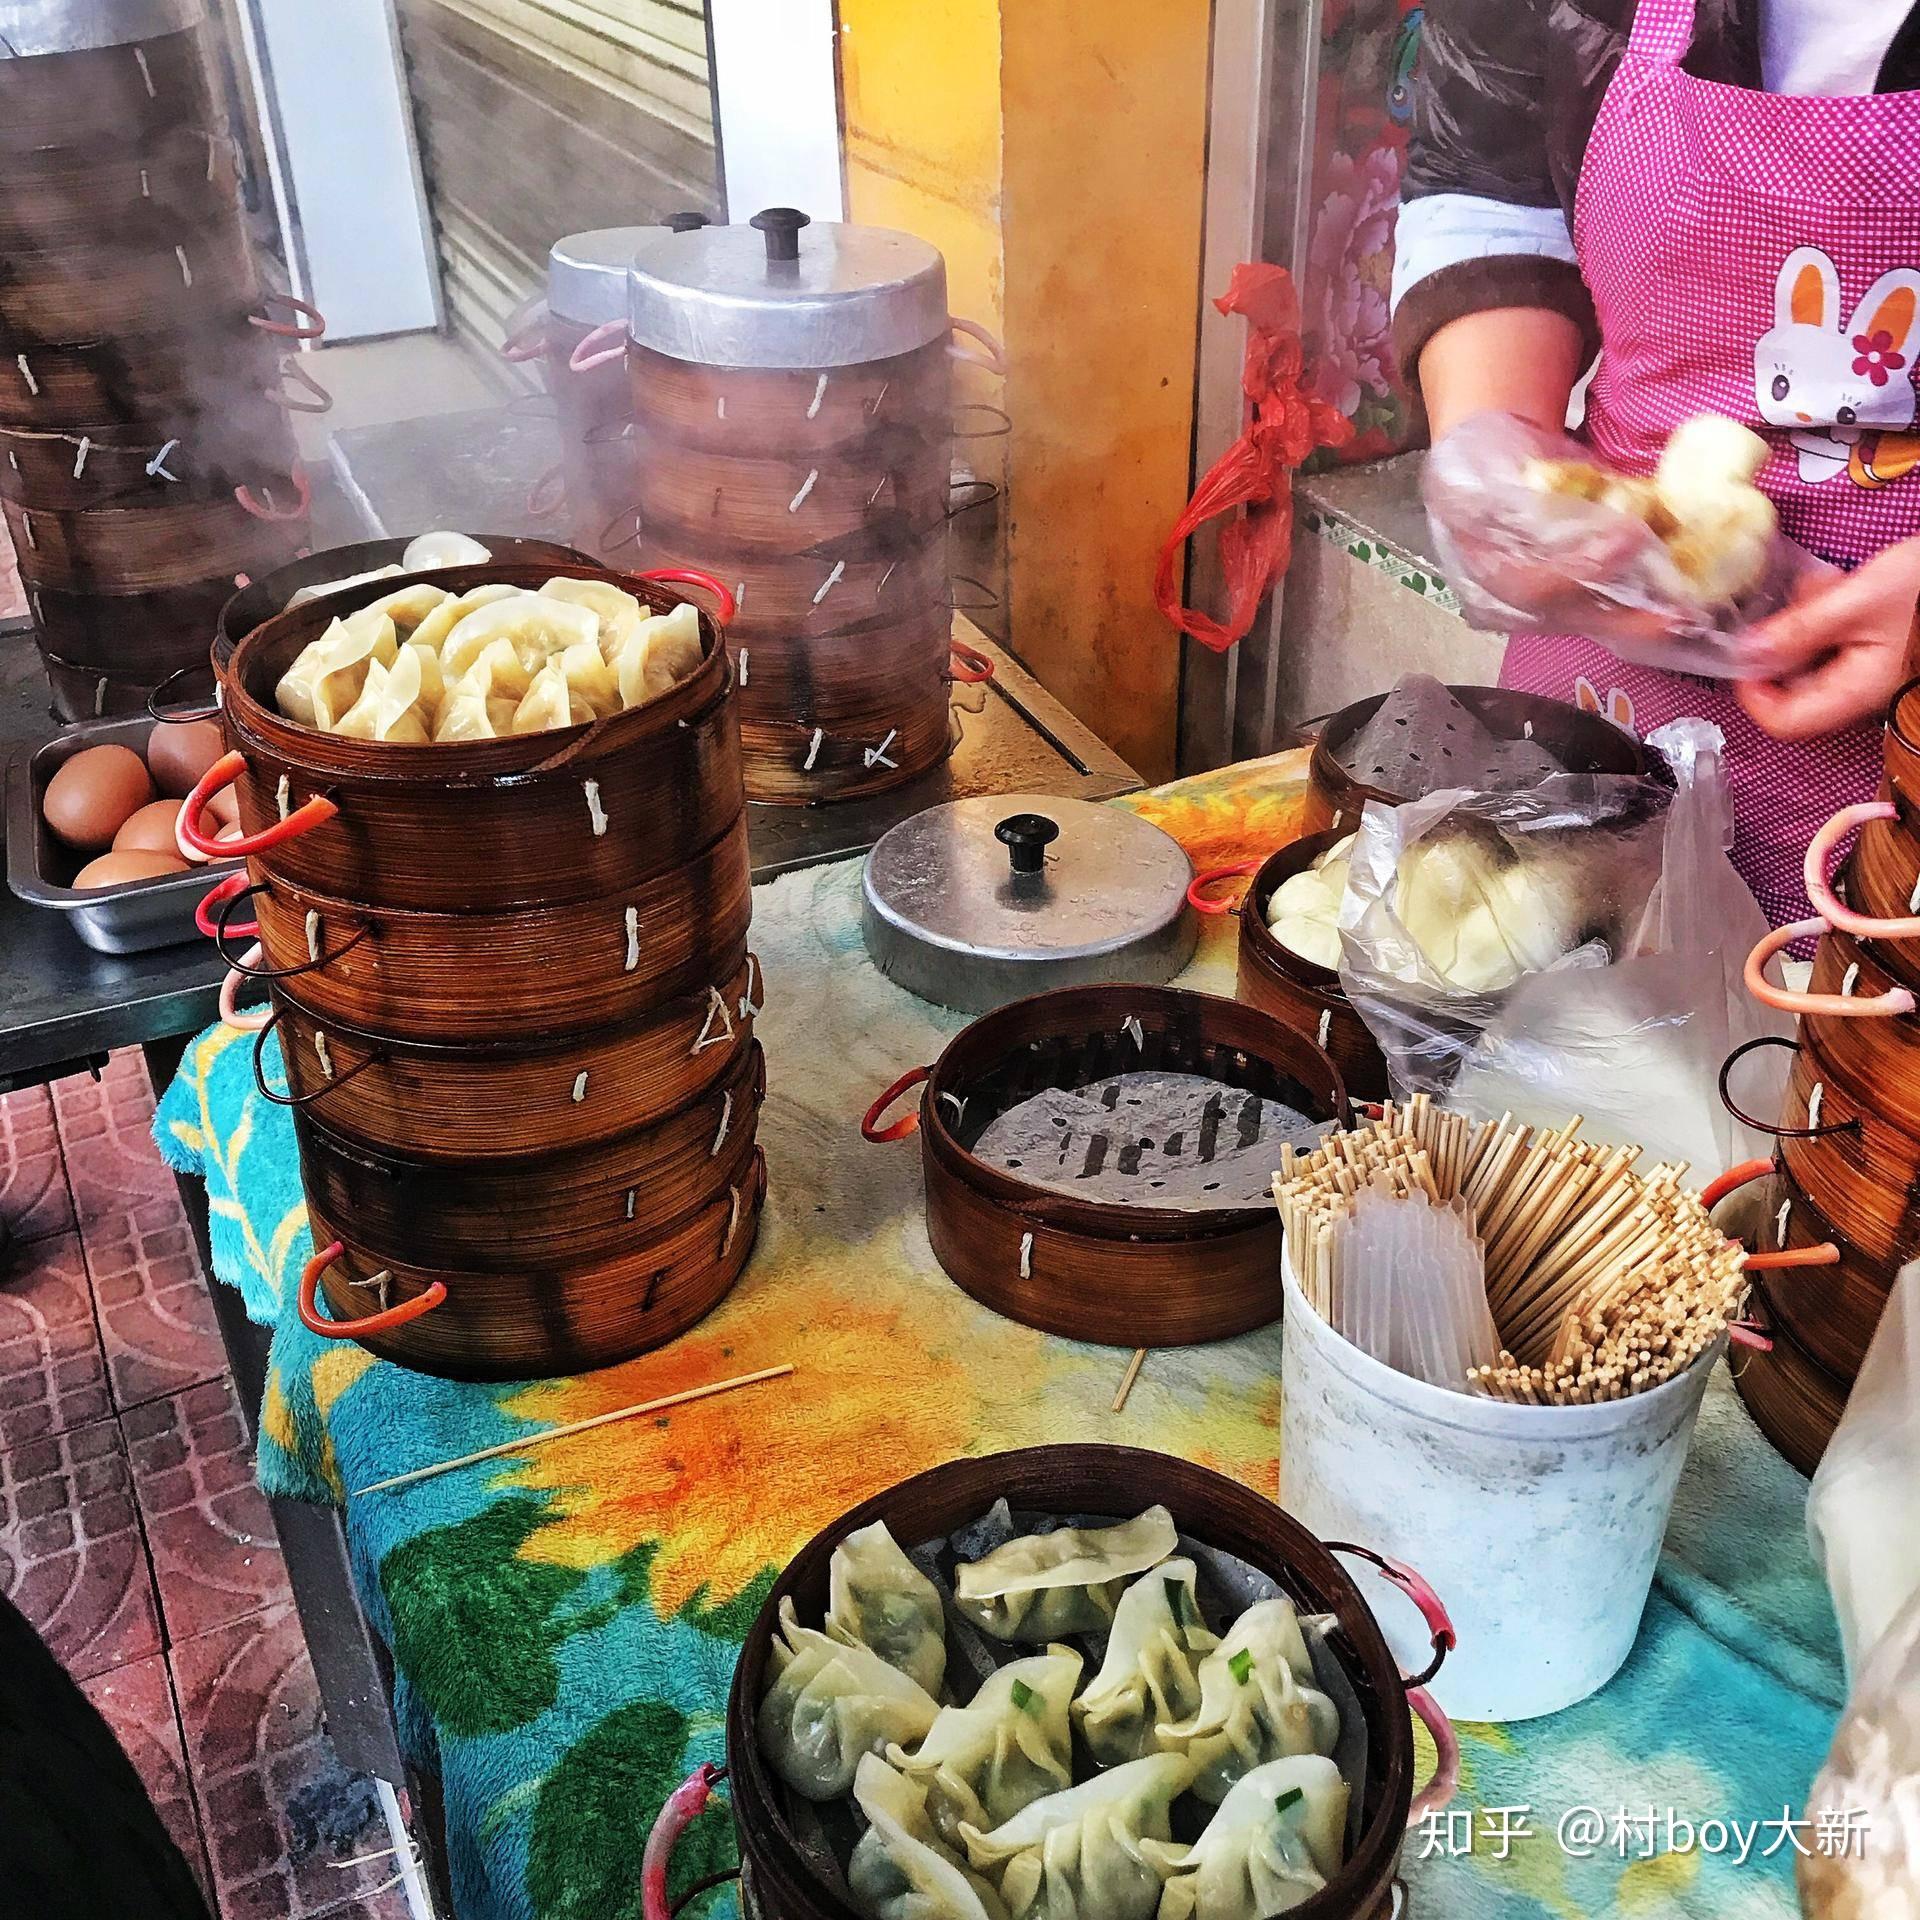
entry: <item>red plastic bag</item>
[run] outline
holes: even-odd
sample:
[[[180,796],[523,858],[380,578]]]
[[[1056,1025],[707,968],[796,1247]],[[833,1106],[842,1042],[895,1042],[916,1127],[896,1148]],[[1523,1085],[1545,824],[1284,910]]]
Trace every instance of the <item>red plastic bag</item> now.
[[[1161,550],[1153,588],[1157,607],[1180,631],[1223,652],[1247,634],[1261,600],[1290,562],[1292,529],[1290,474],[1317,448],[1343,446],[1354,437],[1353,421],[1311,393],[1300,335],[1300,302],[1290,273],[1280,266],[1243,263],[1235,268],[1228,290],[1214,302],[1222,314],[1243,314],[1250,324],[1241,382],[1250,410],[1247,427],[1203,478]],[[1229,607],[1225,623],[1181,604],[1177,565],[1186,542],[1203,523],[1233,511],[1244,506],[1244,515],[1220,527],[1218,542]]]

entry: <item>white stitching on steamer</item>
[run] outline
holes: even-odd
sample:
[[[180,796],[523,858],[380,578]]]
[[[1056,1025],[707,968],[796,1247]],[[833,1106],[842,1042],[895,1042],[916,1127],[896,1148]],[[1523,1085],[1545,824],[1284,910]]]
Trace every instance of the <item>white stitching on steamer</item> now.
[[[16,363],[27,385],[30,395],[37,397],[41,390],[38,382],[32,371],[27,355],[22,352],[16,355]]]
[[[607,830],[610,820],[601,804],[599,783],[591,778],[582,782],[588,808],[591,827],[594,837],[603,837]]]
[[[723,1108],[716,1136],[709,1151],[709,1158],[717,1157],[725,1142],[730,1127],[732,1106],[732,1092],[728,1090],[723,1093]]]
[[[1132,1038],[1137,1050],[1144,1051],[1144,1031],[1141,1023],[1136,1015],[1129,1015],[1122,1025],[1122,1031]]]
[[[759,964],[756,955],[750,951],[747,957],[747,976],[742,996],[738,1004],[739,1013],[742,1020],[750,1019],[759,1013],[762,1003],[754,999],[755,986],[759,981]]]
[[[183,245],[176,245],[174,250],[185,288],[191,289],[194,283],[192,271]]]
[[[1812,1088],[1809,1096],[1807,1124],[1810,1129],[1819,1127],[1820,1112],[1824,1097],[1824,1082],[1816,1082]]]
[[[623,971],[632,972],[638,967],[640,957],[638,908],[629,905],[625,910],[626,950]]]
[[[1782,1201],[1777,1211],[1776,1220],[1776,1245],[1783,1248],[1786,1244],[1787,1233],[1792,1203],[1790,1198]]]
[[[156,477],[164,479],[171,483],[177,483],[178,477],[166,469],[164,463],[171,452],[180,445],[179,439],[170,439],[165,443],[151,460],[146,464],[145,471],[149,478]]]
[[[1860,973],[1860,965],[1856,962],[1848,964],[1840,988],[1841,997],[1851,997],[1857,985]]]
[[[743,649],[737,654],[738,677],[739,685],[743,688],[748,685],[750,650]]]
[[[818,378],[815,390],[806,412],[806,418],[811,421],[817,417],[823,402],[828,387],[829,377],[826,372],[821,372]]]
[[[732,1017],[718,987],[711,987],[706,1017],[699,1034],[690,1050],[690,1054],[696,1054],[707,1046],[733,1040],[734,1034]],[[722,1023],[723,1031],[717,1034],[712,1031],[716,1014]]]
[[[584,1103],[590,1074],[587,1070],[582,1070],[576,1077],[573,1083],[571,1095],[572,1101],[576,1104]]]
[[[320,912],[310,909],[305,916],[305,937],[310,962],[317,964],[321,960],[320,941],[322,924]]]
[[[142,76],[149,98],[157,98],[157,93],[145,53],[144,48],[136,45],[133,49],[133,56]]]
[[[283,773],[279,778],[276,789],[276,806],[279,819],[284,822],[290,817],[291,809],[290,776]]]
[[[83,434],[79,441],[77,454],[71,476],[76,480],[82,477],[91,449],[90,437]]]
[[[1034,1235],[1030,1232],[1023,1234],[1020,1249],[1019,1274],[1022,1279],[1032,1279],[1032,1257],[1034,1245]]]
[[[819,476],[819,469],[813,468],[789,503],[787,510],[791,515],[797,512],[817,483]]]
[[[820,749],[825,737],[824,728],[815,726],[807,754],[803,762],[803,771],[812,771]]]
[[[884,766],[897,770],[897,762],[888,756],[887,751],[897,736],[897,729],[890,729],[886,736],[878,746],[864,750],[864,764],[870,770],[877,766]]]
[[[812,605],[819,606],[834,586],[843,576],[846,570],[845,560],[837,560],[823,583],[812,597]]]
[[[740,1221],[742,1209],[740,1190],[738,1186],[730,1187],[731,1209],[728,1223],[720,1248],[720,1256],[724,1257],[729,1250]]]
[[[330,1081],[335,1078],[335,1071],[331,1058],[325,1032],[316,1030],[313,1036],[313,1048],[325,1078]]]
[[[1324,1050],[1329,1042],[1332,1016],[1330,1007],[1322,1010],[1317,1028],[1317,1044]]]

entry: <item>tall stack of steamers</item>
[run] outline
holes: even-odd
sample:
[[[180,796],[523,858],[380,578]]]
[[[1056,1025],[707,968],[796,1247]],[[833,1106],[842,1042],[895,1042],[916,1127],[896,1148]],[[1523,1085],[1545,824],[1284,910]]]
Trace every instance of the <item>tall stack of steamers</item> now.
[[[235,780],[273,1014],[254,1051],[261,1095],[292,1104],[317,1256],[304,1276],[300,1311],[308,1326],[424,1370],[463,1377],[533,1377],[603,1366],[674,1337],[711,1308],[736,1279],[753,1244],[766,1177],[755,1137],[765,1066],[752,1030],[763,984],[747,945],[750,894],[737,713],[719,630],[703,619],[703,663],[665,694],[592,725],[456,744],[394,745],[317,732],[279,713],[272,689],[295,655],[335,617],[394,587],[385,579],[287,610],[244,638],[223,675],[228,755],[187,806],[196,816],[220,782]],[[491,565],[433,575],[454,593],[496,583],[535,588],[557,571],[610,580],[665,612],[677,597],[644,580],[573,568]],[[284,1084],[266,1048],[277,1030]]]
[[[10,10],[0,60],[0,339],[0,497],[61,719],[137,710],[169,672],[203,661],[214,620],[238,573],[260,573],[288,559],[304,536],[304,498],[283,399],[280,354],[289,338],[316,334],[318,316],[263,290],[242,224],[237,161],[203,35],[204,0],[37,0]]]

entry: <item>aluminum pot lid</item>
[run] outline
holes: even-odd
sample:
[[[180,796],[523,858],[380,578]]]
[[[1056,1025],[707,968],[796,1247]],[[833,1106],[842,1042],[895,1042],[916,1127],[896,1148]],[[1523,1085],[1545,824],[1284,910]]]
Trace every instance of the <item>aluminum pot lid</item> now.
[[[15,0],[0,11],[5,33],[0,36],[0,60],[89,50],[142,42],[196,27],[205,12],[205,0]]]
[[[624,317],[628,307],[627,274],[636,253],[648,239],[662,232],[682,232],[708,225],[708,216],[695,211],[676,214],[657,226],[631,226],[591,230],[563,237],[549,248],[547,302],[550,313],[576,324],[593,327]]]
[[[1035,969],[1032,991],[1044,990],[1048,968],[1111,961],[1120,977],[1133,977],[1125,962],[1137,949],[1165,947],[1167,933],[1182,921],[1193,867],[1178,841],[1124,808],[1029,792],[972,797],[934,807],[893,827],[867,856],[863,885],[866,906],[884,925],[888,937],[958,964],[980,961],[1026,963]],[[1178,970],[1182,955],[1164,967],[1165,978]]]
[[[683,361],[717,367],[809,369],[854,365],[913,351],[945,336],[949,327],[944,260],[933,246],[904,232],[833,222],[814,222],[795,209],[773,208],[756,215],[748,225],[713,225],[683,233],[649,233],[629,274],[629,336],[635,344]]]

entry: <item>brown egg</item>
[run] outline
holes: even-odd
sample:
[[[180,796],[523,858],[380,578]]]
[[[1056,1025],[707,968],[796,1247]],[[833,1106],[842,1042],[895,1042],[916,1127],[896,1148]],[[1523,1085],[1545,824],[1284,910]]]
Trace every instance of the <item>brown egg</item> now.
[[[147,740],[146,759],[158,790],[162,794],[183,798],[225,749],[220,727],[213,721],[156,724]]]
[[[43,794],[42,809],[47,824],[61,841],[78,850],[95,853],[109,849],[122,823],[154,797],[152,780],[141,757],[123,745],[102,745],[77,752],[56,771]]]
[[[153,851],[180,857],[175,831],[180,805],[177,799],[165,799],[152,802],[136,811],[120,828],[113,841],[114,851]]]
[[[72,884],[76,889],[91,890],[118,886],[185,871],[188,864],[178,856],[145,849],[131,849],[105,853],[86,864],[76,876]]]

